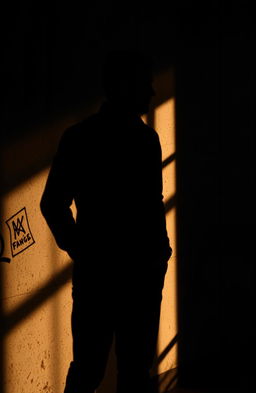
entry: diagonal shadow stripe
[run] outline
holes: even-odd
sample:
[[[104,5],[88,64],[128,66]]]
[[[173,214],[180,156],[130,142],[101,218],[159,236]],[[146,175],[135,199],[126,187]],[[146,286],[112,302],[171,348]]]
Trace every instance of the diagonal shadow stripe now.
[[[1,337],[8,333],[19,323],[25,319],[48,299],[60,288],[64,285],[71,279],[72,271],[72,265],[70,262],[61,272],[56,275],[49,281],[27,300],[25,301],[15,309],[8,314],[3,316],[3,321],[0,327],[0,331]]]
[[[167,393],[169,392],[170,393],[174,386],[175,386],[174,384],[178,379],[178,373],[174,375],[172,379],[171,379],[166,387],[166,389]]]
[[[176,153],[174,153],[172,154],[164,160],[163,159],[162,166],[163,169],[171,163],[176,159]]]
[[[178,335],[177,333],[174,337],[162,352],[158,357],[157,362],[157,364],[160,364],[163,360],[168,354],[174,346],[178,341]]]
[[[176,203],[176,194],[173,195],[173,196],[168,199],[165,203],[165,213],[169,212],[171,210],[175,207]]]

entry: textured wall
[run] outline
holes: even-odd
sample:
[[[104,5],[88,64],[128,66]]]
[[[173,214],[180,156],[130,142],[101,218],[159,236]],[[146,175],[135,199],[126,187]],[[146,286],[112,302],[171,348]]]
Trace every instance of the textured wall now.
[[[41,214],[39,208],[39,203],[47,173],[46,169],[28,180],[4,196],[2,200],[2,214],[5,220],[11,218],[9,222],[10,230],[3,222],[1,230],[5,243],[6,254],[11,259],[10,263],[1,264],[1,276],[3,292],[2,306],[4,315],[6,319],[4,341],[4,380],[5,392],[60,392],[63,384],[63,376],[66,371],[71,355],[71,347],[69,323],[71,307],[70,296],[70,264],[65,254],[58,250]],[[27,248],[23,248],[22,239],[28,234],[28,229],[35,242]],[[16,246],[12,253],[10,234],[12,238],[12,244],[16,242]],[[25,206],[27,215],[23,210],[17,215],[12,217],[17,212]],[[19,253],[15,255],[15,248],[19,249]],[[27,218],[30,227],[25,223]]]
[[[155,371],[159,374],[177,366],[177,346],[175,345],[178,326],[177,323],[176,269],[177,265],[176,240],[176,166],[175,157],[176,159],[175,131],[175,107],[174,84],[174,71],[170,68],[156,76],[154,85],[156,92],[156,96],[153,102],[154,110],[152,110],[148,117],[148,121],[156,130],[159,136],[162,149],[163,175],[163,187],[164,201],[166,209],[166,217],[167,229],[171,245],[173,249],[173,254],[170,260],[166,276],[162,302],[160,324],[157,354],[158,358]]]
[[[66,254],[58,249],[50,232],[39,210],[39,204],[48,171],[47,167],[38,171],[32,167],[34,162],[46,152],[51,158],[60,135],[64,128],[77,120],[71,117],[42,126],[39,132],[32,130],[29,135],[6,148],[2,164],[5,169],[5,181],[6,189],[2,189],[1,208],[1,233],[5,248],[2,256],[11,260],[0,264],[2,289],[1,300],[5,323],[2,327],[3,331],[3,346],[2,351],[3,375],[2,392],[7,393],[23,393],[48,392],[61,393],[64,385],[67,368],[72,356],[70,324],[71,302],[71,263]],[[175,205],[175,146],[174,107],[175,103],[171,86],[173,86],[173,74],[171,69],[157,75],[155,86],[158,93],[151,112],[144,120],[154,126],[159,134],[162,147],[164,191],[168,232],[174,252],[169,264],[163,296],[158,348],[159,359],[156,363],[155,373],[161,373],[176,366],[176,347],[168,351],[168,346],[177,333],[176,312],[176,294]],[[27,174],[22,181],[18,174],[21,166]],[[17,176],[16,187],[11,186]]]

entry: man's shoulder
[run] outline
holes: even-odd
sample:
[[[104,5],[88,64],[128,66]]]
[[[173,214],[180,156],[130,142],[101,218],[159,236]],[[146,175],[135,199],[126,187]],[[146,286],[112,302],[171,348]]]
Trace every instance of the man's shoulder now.
[[[143,122],[143,127],[144,125],[145,130],[147,130],[147,132],[151,135],[156,136],[158,135],[156,130],[154,128]]]
[[[77,136],[82,133],[87,129],[88,131],[91,127],[95,126],[98,120],[98,114],[96,113],[97,114],[93,114],[84,119],[70,126],[64,131],[63,136],[68,137],[73,137]]]
[[[84,119],[66,128],[63,133],[60,139],[60,144],[64,149],[67,148],[69,149],[73,147],[73,148],[77,148],[77,147],[82,145],[87,138],[87,140],[94,134],[93,130],[97,127],[98,123],[98,114],[96,113],[91,115]]]
[[[153,142],[151,143],[158,143],[159,141],[159,136],[156,130],[152,127],[148,125],[142,121],[142,125],[145,135],[147,135],[148,139],[149,139]]]

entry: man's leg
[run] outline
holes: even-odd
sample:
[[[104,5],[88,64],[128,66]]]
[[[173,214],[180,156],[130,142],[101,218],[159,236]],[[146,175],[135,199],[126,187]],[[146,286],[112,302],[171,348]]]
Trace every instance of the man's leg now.
[[[144,272],[134,272],[130,279],[122,289],[127,288],[120,297],[119,310],[117,314],[116,339],[116,349],[118,373],[117,382],[117,393],[147,393],[153,391],[150,372],[155,354],[158,333],[162,291],[167,264],[163,264],[153,267],[147,267]]]
[[[102,287],[100,278],[89,275],[86,277],[76,274],[73,280],[73,301],[72,320],[73,352],[73,360],[70,365],[66,381],[66,385],[64,393],[93,393],[99,385],[103,378],[113,338],[113,321],[111,307],[112,307],[111,296],[108,294],[106,286]]]

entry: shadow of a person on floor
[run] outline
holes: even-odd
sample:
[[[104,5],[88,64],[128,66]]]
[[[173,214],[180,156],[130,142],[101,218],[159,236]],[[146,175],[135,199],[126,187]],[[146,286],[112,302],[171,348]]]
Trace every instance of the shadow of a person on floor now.
[[[61,139],[58,150],[52,164],[41,202],[41,210],[52,232],[59,247],[67,252],[73,260],[72,292],[73,300],[72,319],[73,357],[66,380],[65,393],[93,393],[99,386],[103,378],[109,353],[114,335],[117,366],[117,393],[150,393],[152,389],[149,373],[155,352],[164,279],[168,261],[172,252],[167,234],[162,191],[162,173],[161,148],[157,132],[141,121],[141,115],[148,112],[151,98],[154,94],[152,86],[152,72],[149,60],[137,51],[112,51],[106,58],[102,75],[102,81],[105,93],[105,100],[98,112],[66,130]],[[78,216],[73,217],[70,207],[74,199]]]

